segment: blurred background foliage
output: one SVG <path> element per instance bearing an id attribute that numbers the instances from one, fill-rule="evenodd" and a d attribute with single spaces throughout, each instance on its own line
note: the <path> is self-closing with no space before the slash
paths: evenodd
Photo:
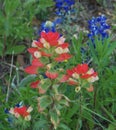
<path id="1" fill-rule="evenodd" d="M 35 17 L 38 16 L 39 20 L 43 20 L 46 15 L 49 14 L 47 8 L 53 6 L 53 1 L 51 0 L 46 1 L 46 0 L 8 0 L 1 0 L 0 3 L 0 31 L 1 29 L 0 34 L 0 55 L 3 56 L 7 54 L 12 54 L 14 50 L 14 52 L 15 54 L 23 52 L 25 48 L 25 44 L 24 46 L 25 41 L 31 40 L 30 37 L 33 38 L 34 38 L 34 31 L 33 26 Z"/>

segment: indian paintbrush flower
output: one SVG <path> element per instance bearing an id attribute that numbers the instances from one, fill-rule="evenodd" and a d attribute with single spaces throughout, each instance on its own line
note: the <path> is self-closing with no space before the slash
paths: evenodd
<path id="1" fill-rule="evenodd" d="M 69 48 L 68 50 L 69 44 L 63 41 L 66 40 L 62 37 L 60 35 L 58 32 L 51 32 L 45 33 L 47 32 L 43 32 L 42 31 L 41 36 L 38 40 L 39 41 L 34 40 L 32 43 L 32 47 L 28 49 L 29 53 L 32 54 L 33 59 L 32 61 L 32 65 L 29 66 L 25 68 L 25 72 L 29 73 L 30 74 L 36 74 L 38 73 L 38 69 L 44 67 L 46 63 L 43 63 L 42 61 L 43 57 L 48 57 L 48 61 L 49 59 L 49 57 L 55 61 L 60 62 L 62 62 L 71 58 L 71 54 L 69 54 Z"/>
<path id="2" fill-rule="evenodd" d="M 77 66 L 67 70 L 67 71 L 66 75 L 63 76 L 60 82 L 66 82 L 71 85 L 75 86 L 79 86 L 80 87 L 76 87 L 75 91 L 76 90 L 77 93 L 77 90 L 79 91 L 81 87 L 80 88 L 81 84 L 80 81 L 83 80 L 83 82 L 87 82 L 91 84 L 92 83 L 98 80 L 99 79 L 98 76 L 97 72 L 94 71 L 93 68 L 89 68 L 88 65 L 89 64 L 78 64 Z"/>
<path id="3" fill-rule="evenodd" d="M 34 81 L 30 83 L 30 87 L 37 90 L 39 92 L 37 100 L 38 102 L 38 110 L 39 114 L 47 115 L 48 119 L 51 121 L 52 127 L 56 129 L 60 123 L 60 110 L 64 107 L 69 107 L 70 99 L 61 92 L 59 90 L 60 85 L 64 83 L 68 83 L 70 85 L 75 86 L 75 91 L 77 92 L 81 91 L 81 88 L 83 88 L 83 84 L 89 84 L 89 88 L 88 86 L 86 86 L 86 90 L 90 92 L 94 90 L 93 89 L 92 83 L 98 80 L 98 76 L 97 72 L 95 72 L 93 68 L 89 68 L 88 64 L 84 63 L 85 64 L 79 64 L 74 67 L 70 69 L 65 70 L 65 67 L 59 66 L 64 64 L 60 63 L 60 62 L 64 62 L 69 60 L 72 56 L 70 53 L 69 47 L 69 43 L 65 42 L 65 38 L 62 36 L 57 32 L 51 32 L 53 31 L 48 32 L 42 31 L 39 39 L 32 42 L 32 47 L 28 49 L 29 52 L 32 56 L 32 60 L 31 65 L 25 68 L 25 72 L 29 74 L 35 74 L 36 76 L 35 80 Z M 17 118 L 21 116 L 25 119 L 29 119 L 31 118 L 27 118 L 30 114 L 27 107 L 24 106 L 17 108 L 13 108 L 9 111 Z M 57 107 L 60 106 L 60 108 Z"/>
<path id="4" fill-rule="evenodd" d="M 21 118 L 23 118 L 27 121 L 31 120 L 31 117 L 30 112 L 34 109 L 30 106 L 31 107 L 21 106 L 19 107 L 15 106 L 14 108 L 10 108 L 9 113 L 13 115 L 17 118 L 23 117 Z"/>

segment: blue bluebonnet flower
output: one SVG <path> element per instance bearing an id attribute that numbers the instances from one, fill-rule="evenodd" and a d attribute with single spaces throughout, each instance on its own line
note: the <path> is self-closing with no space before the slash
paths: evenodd
<path id="1" fill-rule="evenodd" d="M 94 40 L 94 37 L 97 36 L 100 38 L 105 39 L 103 38 L 108 38 L 108 32 L 107 31 L 110 27 L 106 22 L 107 19 L 105 15 L 101 15 L 97 17 L 92 17 L 92 19 L 88 21 L 90 33 L 89 32 L 88 37 L 92 40 Z"/>
<path id="2" fill-rule="evenodd" d="M 71 11 L 72 7 L 75 3 L 75 0 L 54 0 L 56 9 L 56 14 L 60 16 L 63 15 L 64 15 L 70 11 Z"/>
<path id="3" fill-rule="evenodd" d="M 13 122 L 13 118 L 9 116 L 10 112 L 9 114 L 9 109 L 5 108 L 4 112 L 7 114 L 8 114 L 8 116 L 5 120 L 12 124 Z"/>
<path id="4" fill-rule="evenodd" d="M 53 21 L 47 21 L 42 23 L 39 31 L 39 35 L 42 31 L 48 32 L 52 31 L 50 32 L 56 32 L 56 27 L 58 23 L 59 25 L 62 21 L 62 19 L 61 18 L 57 18 L 57 19 L 52 22 Z"/>
<path id="5" fill-rule="evenodd" d="M 17 107 L 21 107 L 23 105 L 23 101 L 20 102 L 15 105 Z"/>
<path id="6" fill-rule="evenodd" d="M 49 32 L 50 31 L 55 32 L 56 30 L 56 24 L 55 23 L 50 21 L 47 21 L 42 23 L 40 29 L 40 33 L 42 31 Z"/>

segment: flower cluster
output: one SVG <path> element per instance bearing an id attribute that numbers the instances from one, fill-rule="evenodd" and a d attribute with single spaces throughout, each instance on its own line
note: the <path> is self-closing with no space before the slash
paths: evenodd
<path id="1" fill-rule="evenodd" d="M 63 16 L 70 11 L 71 11 L 72 7 L 75 3 L 75 0 L 54 0 L 56 8 L 56 14 L 60 16 Z"/>
<path id="2" fill-rule="evenodd" d="M 66 76 L 65 74 L 61 80 L 61 82 L 65 82 L 65 81 L 69 83 L 70 85 L 79 86 L 75 89 L 76 91 L 78 87 L 78 90 L 80 90 L 82 83 L 82 79 L 84 83 L 86 80 L 88 83 L 92 83 L 99 79 L 98 76 L 97 72 L 94 71 L 93 68 L 90 68 L 90 70 L 87 64 L 78 64 L 77 66 L 67 70 Z"/>
<path id="3" fill-rule="evenodd" d="M 56 32 L 56 23 L 55 22 L 47 21 L 45 23 L 44 21 L 41 25 L 39 32 L 41 33 L 43 31 L 48 32 L 52 31 L 50 32 Z"/>
<path id="4" fill-rule="evenodd" d="M 63 42 L 65 41 L 65 38 L 61 37 L 59 33 L 57 32 L 51 32 L 45 33 L 47 32 L 41 32 L 41 36 L 38 41 L 33 40 L 32 47 L 28 49 L 29 53 L 31 53 L 33 58 L 32 63 L 33 64 L 25 68 L 25 72 L 29 73 L 30 74 L 38 74 L 39 72 L 38 73 L 39 68 L 45 68 L 43 69 L 47 68 L 46 69 L 45 75 L 50 78 L 51 78 L 51 79 L 56 77 L 57 75 L 57 74 L 52 72 L 51 74 L 49 71 L 51 67 L 51 63 L 53 62 L 57 64 L 57 63 L 65 61 L 69 59 L 70 57 L 71 59 L 71 54 L 69 52 L 69 48 L 68 50 L 69 44 L 67 42 Z"/>
<path id="5" fill-rule="evenodd" d="M 90 20 L 88 21 L 90 32 L 88 35 L 88 36 L 92 41 L 96 35 L 97 36 L 103 39 L 108 37 L 108 32 L 107 31 L 110 27 L 106 22 L 107 18 L 103 15 L 101 15 L 97 17 L 94 17 Z"/>
<path id="6" fill-rule="evenodd" d="M 29 121 L 31 118 L 30 112 L 34 109 L 32 107 L 28 107 L 28 108 L 25 106 L 18 106 L 20 107 L 16 106 L 14 108 L 10 108 L 9 113 L 13 115 L 17 118 L 22 117 L 27 121 Z"/>
<path id="7" fill-rule="evenodd" d="M 46 113 L 51 122 L 51 123 L 55 129 L 59 126 L 60 120 L 61 109 L 65 107 L 69 106 L 70 100 L 64 93 L 60 91 L 61 84 L 66 83 L 76 86 L 75 91 L 77 92 L 82 88 L 86 88 L 89 92 L 93 91 L 93 88 L 92 83 L 98 80 L 98 74 L 91 67 L 89 70 L 88 64 L 79 64 L 71 69 L 69 69 L 65 70 L 64 66 L 65 65 L 61 63 L 68 60 L 73 56 L 70 54 L 69 47 L 69 43 L 65 42 L 65 38 L 62 36 L 57 32 L 48 32 L 42 31 L 39 39 L 32 42 L 32 47 L 28 49 L 29 52 L 32 56 L 32 64 L 24 69 L 28 74 L 34 74 L 36 75 L 34 81 L 30 83 L 31 88 L 35 89 L 39 92 L 37 100 L 38 102 L 38 111 L 41 115 L 42 114 Z M 17 116 L 17 113 L 23 116 L 23 118 L 26 114 L 28 117 L 27 109 L 22 108 L 19 112 L 19 108 L 16 108 L 16 110 L 11 110 L 11 112 Z M 45 110 L 49 110 L 49 112 L 47 111 Z"/>

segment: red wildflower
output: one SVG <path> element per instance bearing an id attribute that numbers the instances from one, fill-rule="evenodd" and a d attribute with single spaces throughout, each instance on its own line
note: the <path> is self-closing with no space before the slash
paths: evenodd
<path id="1" fill-rule="evenodd" d="M 91 70 L 90 68 L 88 72 L 87 70 L 87 73 L 82 75 L 81 78 L 86 79 L 93 77 L 97 77 L 98 73 L 97 75 L 97 72 L 94 71 L 92 67 Z"/>
<path id="2" fill-rule="evenodd" d="M 41 38 L 45 38 L 43 39 L 50 44 L 52 46 L 57 46 L 58 44 L 58 39 L 60 38 L 60 34 L 57 32 L 51 32 L 45 33 L 47 32 L 42 32 L 41 35 L 40 41 L 41 43 Z M 44 43 L 43 42 L 43 44 L 44 44 Z"/>
<path id="3" fill-rule="evenodd" d="M 54 72 L 48 72 L 48 71 L 45 73 L 48 78 L 52 79 L 56 79 L 58 77 L 58 73 Z"/>
<path id="4" fill-rule="evenodd" d="M 43 67 L 44 65 L 39 59 L 35 58 L 34 60 L 33 58 L 32 65 L 38 67 Z"/>
<path id="5" fill-rule="evenodd" d="M 77 82 L 73 80 L 68 80 L 68 84 L 71 85 L 77 85 Z"/>
<path id="6" fill-rule="evenodd" d="M 69 76 L 67 75 L 63 75 L 63 76 L 60 80 L 61 84 L 63 82 L 66 82 L 69 78 Z"/>
<path id="7" fill-rule="evenodd" d="M 41 51 L 42 56 L 51 57 L 52 55 L 51 54 L 47 54 L 47 53 L 42 51 L 42 53 Z"/>
<path id="8" fill-rule="evenodd" d="M 90 78 L 91 76 L 91 74 L 85 74 L 81 76 L 81 78 L 86 79 Z"/>
<path id="9" fill-rule="evenodd" d="M 21 106 L 23 107 L 15 107 L 14 109 L 14 113 L 17 113 L 22 116 L 25 117 L 29 115 L 29 112 L 27 112 L 27 107 L 25 106 Z"/>
<path id="10" fill-rule="evenodd" d="M 32 65 L 27 67 L 23 70 L 27 73 L 30 74 L 38 74 L 38 66 L 34 66 Z"/>
<path id="11" fill-rule="evenodd" d="M 94 88 L 91 84 L 89 88 L 87 88 L 88 93 L 89 92 L 93 92 L 94 90 Z"/>
<path id="12" fill-rule="evenodd" d="M 91 75 L 94 77 L 98 76 L 98 74 L 99 73 L 95 72 Z"/>
<path id="13" fill-rule="evenodd" d="M 55 59 L 56 61 L 61 62 L 62 62 L 71 58 L 72 56 L 71 55 L 67 53 L 62 53 L 64 54 L 61 54 L 57 57 Z"/>
<path id="14" fill-rule="evenodd" d="M 75 71 L 79 74 L 82 74 L 87 73 L 88 69 L 88 64 L 80 64 L 75 67 Z"/>
<path id="15" fill-rule="evenodd" d="M 37 88 L 39 83 L 41 82 L 38 80 L 34 82 L 33 82 L 30 84 L 31 88 Z"/>
<path id="16" fill-rule="evenodd" d="M 63 49 L 70 47 L 69 46 L 69 44 L 68 43 L 64 43 L 57 46 L 60 47 Z"/>
<path id="17" fill-rule="evenodd" d="M 44 65 L 39 59 L 35 58 L 34 60 L 33 58 L 32 65 L 25 68 L 24 71 L 29 74 L 38 74 L 38 71 L 39 67 L 43 67 Z"/>
<path id="18" fill-rule="evenodd" d="M 38 46 L 36 47 L 43 48 L 43 44 L 41 42 L 38 41 L 34 43 Z"/>
<path id="19" fill-rule="evenodd" d="M 38 89 L 39 94 L 45 94 L 46 92 L 45 88 L 44 90 L 40 85 Z"/>
<path id="20" fill-rule="evenodd" d="M 72 76 L 72 74 L 76 71 L 73 69 L 68 69 L 67 72 L 68 75 L 71 76 Z"/>
<path id="21" fill-rule="evenodd" d="M 29 48 L 28 51 L 34 58 L 40 58 L 41 56 L 41 52 L 37 49 L 39 48 Z"/>
<path id="22" fill-rule="evenodd" d="M 38 48 L 28 48 L 28 52 L 33 55 L 34 55 L 34 52 L 38 51 Z"/>

